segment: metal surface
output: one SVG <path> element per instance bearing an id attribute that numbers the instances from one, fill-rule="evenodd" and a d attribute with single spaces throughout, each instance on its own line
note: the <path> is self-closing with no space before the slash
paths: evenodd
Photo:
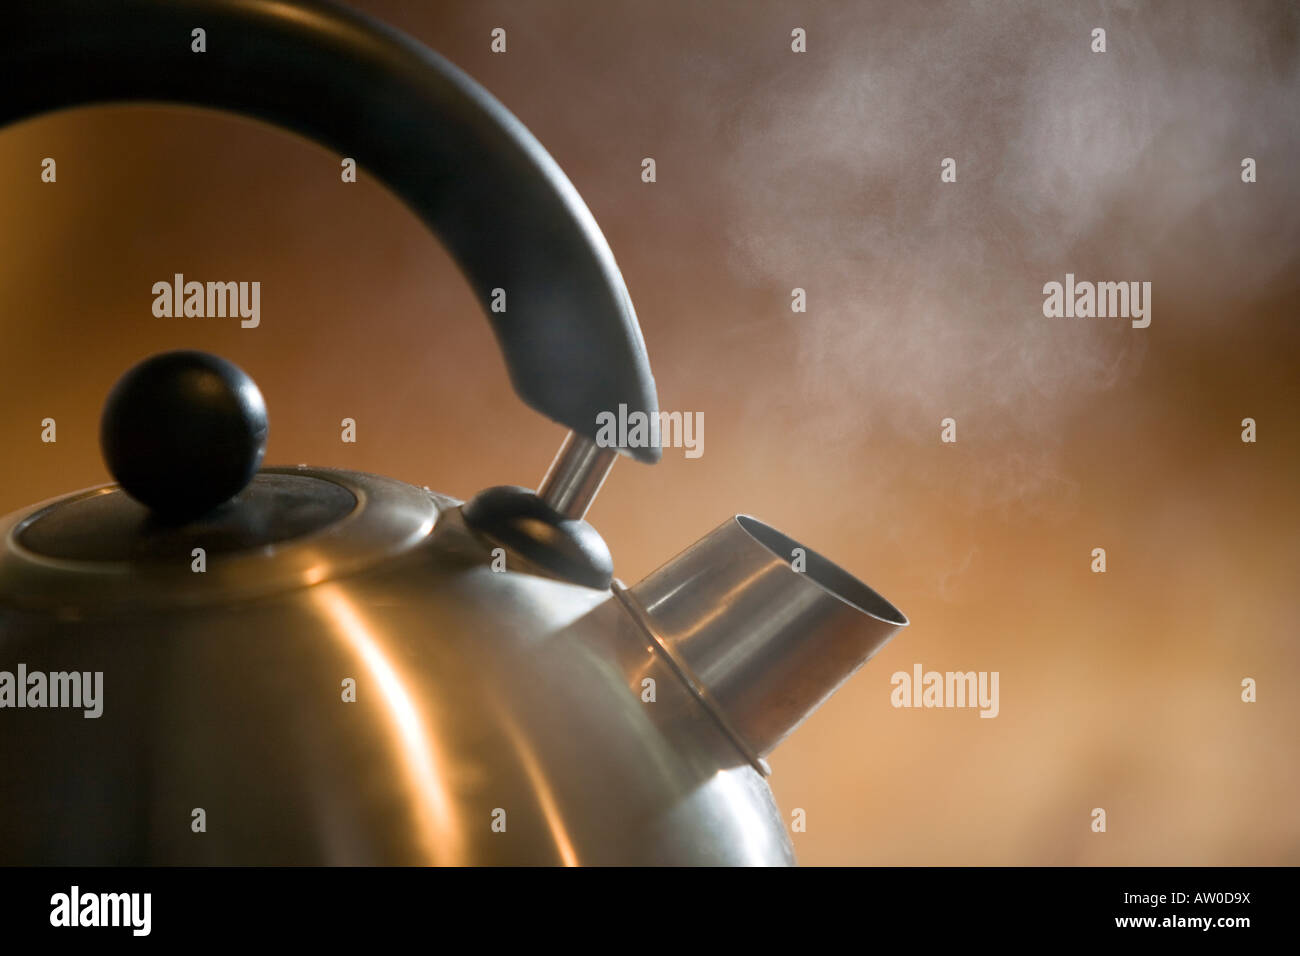
<path id="1" fill-rule="evenodd" d="M 632 588 L 629 597 L 643 613 L 649 627 L 693 685 L 707 690 L 702 698 L 746 744 L 745 751 L 759 758 L 767 754 L 907 623 L 906 617 L 877 593 L 833 563 L 755 518 L 743 515 L 732 518 Z"/>
<path id="2" fill-rule="evenodd" d="M 610 471 L 617 457 L 616 449 L 598 446 L 595 441 L 571 431 L 564 440 L 537 491 L 537 496 L 563 517 L 580 520 L 584 518 Z"/>
<path id="3" fill-rule="evenodd" d="M 678 651 L 675 643 L 666 640 L 659 634 L 655 623 L 633 594 L 621 581 L 615 580 L 610 589 L 624 606 L 647 640 L 664 658 L 683 682 L 711 715 L 719 727 L 751 765 L 765 777 L 771 774 L 770 764 L 754 750 L 749 741 L 732 723 L 722 706 L 694 672 L 689 664 Z"/>
<path id="4" fill-rule="evenodd" d="M 442 509 L 431 535 L 378 565 L 277 596 L 98 619 L 14 608 L 11 579 L 0 573 L 0 669 L 103 671 L 102 717 L 86 720 L 80 710 L 14 709 L 0 714 L 0 863 L 329 864 L 427 863 L 598 864 L 792 864 L 793 851 L 769 789 L 610 594 L 516 571 L 492 572 L 490 555 L 447 499 L 438 499 Z M 356 703 L 341 700 L 343 681 L 356 680 Z M 205 811 L 206 833 L 191 830 L 194 809 Z M 80 583 L 68 596 L 86 604 Z"/>
<path id="5" fill-rule="evenodd" d="M 179 522 L 155 515 L 147 506 L 109 486 L 63 502 L 58 507 L 41 510 L 16 531 L 15 540 L 23 550 L 41 558 L 78 562 L 189 562 L 196 546 L 210 556 L 264 549 L 263 554 L 292 540 L 325 530 L 357 511 L 359 499 L 345 484 L 307 475 L 304 468 L 291 473 L 270 471 L 259 474 L 235 498 L 195 519 Z"/>
<path id="6" fill-rule="evenodd" d="M 457 501 L 374 476 L 314 469 L 282 469 L 274 476 L 301 477 L 303 495 L 328 482 L 357 496 L 355 511 L 301 537 L 219 553 L 204 575 L 177 568 L 167 555 L 148 552 L 110 561 L 71 561 L 35 555 L 17 543 L 24 529 L 112 489 L 86 491 L 3 520 L 6 548 L 0 556 L 0 671 L 102 673 L 101 716 L 88 720 L 78 708 L 5 708 L 0 730 L 0 863 L 128 864 L 499 863 L 789 864 L 794 853 L 764 776 L 764 755 L 906 621 L 887 601 L 812 551 L 802 573 L 785 563 L 794 541 L 747 517 L 733 519 L 620 597 L 531 572 L 529 560 L 511 550 L 500 567 L 487 540 L 466 526 Z M 205 813 L 205 833 L 190 829 L 196 808 Z"/>
<path id="7" fill-rule="evenodd" d="M 468 278 L 501 347 L 512 382 L 523 402 L 570 429 L 595 437 L 598 415 L 623 405 L 654 420 L 658 402 L 640 328 L 621 273 L 597 224 L 573 185 L 534 136 L 479 84 L 437 54 L 397 31 L 337 4 L 309 0 L 41 0 L 5 6 L 0 45 L 0 125 L 60 108 L 121 101 L 171 102 L 229 110 L 263 119 L 309 137 L 357 161 L 361 173 L 383 181 L 440 237 Z M 637 461 L 659 461 L 659 446 L 625 448 Z M 193 52 L 191 30 L 206 30 L 206 52 Z"/>
<path id="8" fill-rule="evenodd" d="M 206 571 L 193 572 L 193 547 L 212 547 L 211 527 L 191 525 L 193 537 L 186 542 L 184 529 L 166 533 L 164 546 L 155 545 L 135 524 L 142 509 L 115 486 L 104 486 L 60 498 L 0 520 L 0 606 L 18 607 L 86 618 L 243 601 L 322 582 L 355 572 L 407 550 L 428 537 L 437 519 L 439 500 L 434 494 L 394 480 L 362 473 L 302 467 L 264 469 L 253 484 L 293 483 L 298 499 L 325 498 L 332 510 L 334 495 L 321 492 L 321 485 L 348 491 L 355 503 L 341 516 L 312 527 L 309 533 L 268 540 L 255 539 L 241 547 L 214 547 L 206 555 Z M 89 530 L 76 524 L 89 521 L 91 508 L 104 512 Z M 52 532 L 37 534 L 47 524 L 58 526 Z M 29 547 L 32 538 L 41 543 L 41 551 Z M 75 548 L 76 558 L 59 556 Z M 95 541 L 94 532 L 107 536 Z"/>

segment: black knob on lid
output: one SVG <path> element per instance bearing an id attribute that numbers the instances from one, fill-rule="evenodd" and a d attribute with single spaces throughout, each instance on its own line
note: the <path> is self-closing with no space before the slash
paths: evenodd
<path id="1" fill-rule="evenodd" d="M 268 430 L 266 406 L 258 387 L 245 372 L 224 359 L 200 351 L 176 351 L 158 354 L 134 366 L 117 382 L 106 401 L 101 422 L 100 443 L 108 469 L 126 492 L 165 519 L 177 521 L 198 517 L 238 494 L 252 479 L 262 462 Z"/>

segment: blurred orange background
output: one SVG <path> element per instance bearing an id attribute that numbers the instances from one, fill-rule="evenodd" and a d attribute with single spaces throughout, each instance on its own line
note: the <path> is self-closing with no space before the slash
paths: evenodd
<path id="1" fill-rule="evenodd" d="M 703 457 L 670 450 L 655 468 L 620 461 L 589 517 L 612 547 L 618 576 L 631 584 L 735 512 L 754 514 L 844 565 L 900 607 L 913 623 L 773 754 L 772 786 L 782 810 L 805 809 L 808 831 L 792 835 L 803 864 L 1298 864 L 1300 464 L 1300 216 L 1300 17 L 1294 5 L 981 4 L 593 2 L 546 3 L 355 3 L 445 54 L 485 85 L 537 135 L 576 184 L 608 237 L 637 307 L 665 409 L 705 413 Z M 0 135 L 5 224 L 0 233 L 0 512 L 108 480 L 96 446 L 99 406 L 118 375 L 148 353 L 185 346 L 214 351 L 241 365 L 261 385 L 272 417 L 268 464 L 310 463 L 383 473 L 463 498 L 490 484 L 537 484 L 564 433 L 515 399 L 487 325 L 452 262 L 414 217 L 361 169 L 357 185 L 340 183 L 338 155 L 268 126 L 224 114 L 153 106 L 82 109 L 19 124 Z M 151 285 L 178 272 L 197 280 L 262 282 L 262 325 L 243 331 L 237 320 L 154 318 Z M 1000 715 L 890 707 L 891 673 L 924 669 L 1000 671 Z M 1044 318 L 1042 286 L 1070 272 L 1083 281 L 1152 281 L 1152 321 Z M 358 421 L 357 444 L 339 442 L 341 418 Z M 40 442 L 42 418 L 58 420 L 57 444 Z M 507 29 L 507 53 L 489 52 L 492 28 Z M 942 418 L 957 420 L 958 443 L 940 443 Z M 57 185 L 39 181 L 45 156 L 57 159 Z M 1241 158 L 1257 160 L 1258 183 L 1241 182 Z M 792 28 L 807 30 L 808 53 L 790 51 Z M 1107 53 L 1090 51 L 1092 28 L 1107 29 Z M 1257 420 L 1258 443 L 1241 442 L 1242 418 Z M 1107 809 L 1107 833 L 1091 832 L 1092 808 Z M 1241 702 L 1244 677 L 1258 681 L 1258 703 Z M 940 183 L 943 158 L 956 159 L 957 182 Z M 808 312 L 790 311 L 794 287 L 807 290 Z M 1107 573 L 1090 571 L 1095 547 L 1107 549 Z M 657 182 L 641 182 L 642 158 L 656 159 Z"/>

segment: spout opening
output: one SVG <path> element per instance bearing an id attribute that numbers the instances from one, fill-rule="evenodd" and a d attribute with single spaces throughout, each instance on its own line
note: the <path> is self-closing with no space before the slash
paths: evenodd
<path id="1" fill-rule="evenodd" d="M 897 626 L 906 626 L 909 622 L 903 613 L 870 587 L 824 556 L 757 519 L 747 515 L 738 515 L 733 519 L 754 541 L 785 562 L 790 562 L 795 548 L 801 549 L 806 557 L 806 568 L 801 572 L 813 583 L 834 597 L 875 619 Z"/>

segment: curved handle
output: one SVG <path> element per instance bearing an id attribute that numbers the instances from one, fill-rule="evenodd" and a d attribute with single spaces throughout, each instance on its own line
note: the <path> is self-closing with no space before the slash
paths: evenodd
<path id="1" fill-rule="evenodd" d="M 472 284 L 494 330 L 516 391 L 534 409 L 588 438 L 595 438 L 599 412 L 658 412 L 656 392 L 637 319 L 613 255 L 587 207 L 557 164 L 518 120 L 467 75 L 415 40 L 361 15 L 318 0 L 42 0 L 4 12 L 0 42 L 0 125 L 57 108 L 125 100 L 175 102 L 236 111 L 284 126 L 354 157 L 402 198 L 443 241 Z M 642 462 L 658 461 L 659 447 L 619 448 Z M 489 311 L 493 288 L 507 290 L 507 313 Z M 206 53 L 191 52 L 191 30 L 206 31 Z"/>

